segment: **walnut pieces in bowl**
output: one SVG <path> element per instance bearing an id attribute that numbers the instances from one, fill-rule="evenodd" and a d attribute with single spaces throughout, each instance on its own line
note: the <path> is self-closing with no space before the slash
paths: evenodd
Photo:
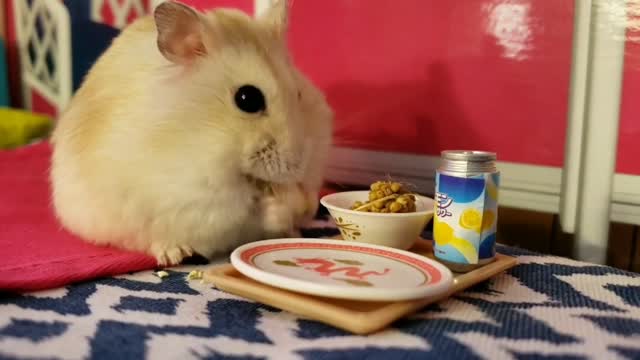
<path id="1" fill-rule="evenodd" d="M 367 202 L 357 201 L 351 206 L 351 210 L 378 213 L 407 213 L 416 211 L 416 196 L 409 192 L 401 183 L 388 181 L 378 181 L 371 184 Z"/>

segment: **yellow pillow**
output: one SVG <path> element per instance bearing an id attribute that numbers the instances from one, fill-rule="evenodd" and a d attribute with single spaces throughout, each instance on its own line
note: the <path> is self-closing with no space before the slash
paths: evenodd
<path id="1" fill-rule="evenodd" d="M 52 119 L 45 115 L 37 114 L 17 109 L 5 108 L 0 108 L 0 149 L 9 149 L 21 146 L 26 145 L 35 140 L 47 137 L 53 127 L 53 123 Z"/>

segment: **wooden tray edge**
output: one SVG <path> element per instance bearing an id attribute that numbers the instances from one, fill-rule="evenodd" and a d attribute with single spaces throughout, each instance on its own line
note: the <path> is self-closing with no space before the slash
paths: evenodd
<path id="1" fill-rule="evenodd" d="M 332 325 L 357 334 L 369 333 L 368 326 L 359 325 L 365 320 L 368 313 L 364 312 L 360 313 L 328 303 L 324 298 L 293 292 L 257 282 L 237 272 L 231 264 L 215 266 L 204 274 L 204 280 L 211 283 L 220 290 L 290 312 L 300 316 Z M 353 320 L 350 326 L 343 326 L 341 321 L 348 317 Z M 239 277 L 231 276 L 230 273 L 238 273 Z"/>
<path id="2" fill-rule="evenodd" d="M 206 271 L 204 275 L 204 280 L 211 283 L 217 288 L 223 291 L 293 313 L 300 316 L 328 324 L 359 335 L 369 334 L 381 330 L 400 318 L 410 315 L 430 304 L 439 302 L 474 285 L 492 278 L 517 265 L 517 258 L 501 254 L 496 254 L 496 261 L 466 274 L 458 274 L 450 291 L 437 296 L 416 300 L 392 302 L 377 310 L 367 312 L 344 308 L 328 302 L 325 298 L 293 292 L 257 282 L 241 274 L 237 277 L 230 274 L 235 273 L 239 274 L 231 264 L 218 265 Z"/>

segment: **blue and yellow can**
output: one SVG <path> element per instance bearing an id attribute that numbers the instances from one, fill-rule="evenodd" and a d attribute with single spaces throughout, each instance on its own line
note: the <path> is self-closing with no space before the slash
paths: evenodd
<path id="1" fill-rule="evenodd" d="M 491 262 L 495 257 L 495 249 L 497 225 L 498 195 L 500 176 L 495 164 L 496 154 L 482 151 L 449 151 L 442 151 L 441 165 L 436 172 L 436 180 L 434 213 L 434 256 L 453 271 L 460 272 L 467 272 Z"/>

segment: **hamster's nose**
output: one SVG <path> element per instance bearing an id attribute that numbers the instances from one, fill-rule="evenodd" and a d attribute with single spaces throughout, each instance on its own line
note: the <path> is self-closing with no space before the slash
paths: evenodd
<path id="1" fill-rule="evenodd" d="M 268 156 L 275 152 L 277 147 L 277 145 L 276 140 L 271 137 L 267 138 L 265 138 L 261 139 L 260 143 L 255 148 L 256 153 L 255 155 L 262 158 L 263 157 Z"/>

